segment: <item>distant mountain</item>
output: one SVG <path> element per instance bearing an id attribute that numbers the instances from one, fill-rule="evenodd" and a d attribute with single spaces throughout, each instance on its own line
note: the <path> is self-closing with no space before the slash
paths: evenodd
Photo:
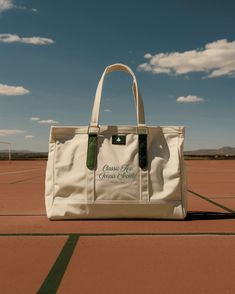
<path id="1" fill-rule="evenodd" d="M 19 153 L 23 154 L 28 153 L 42 153 L 40 152 L 33 152 L 29 150 L 13 150 L 15 149 L 11 150 L 11 153 Z M 0 153 L 8 153 L 8 149 L 2 149 L 1 151 L 0 149 Z"/>
<path id="2" fill-rule="evenodd" d="M 227 146 L 217 149 L 200 149 L 192 151 L 185 151 L 185 155 L 196 155 L 200 156 L 201 155 L 206 156 L 206 155 L 210 156 L 212 155 L 217 156 L 215 155 L 222 156 L 235 156 L 235 147 L 232 147 Z"/>
<path id="3" fill-rule="evenodd" d="M 196 156 L 212 156 L 214 157 L 219 156 L 226 157 L 231 156 L 235 156 L 235 147 L 225 146 L 224 147 L 217 149 L 201 149 L 190 151 L 185 151 L 184 153 L 185 155 L 190 157 L 191 156 L 195 157 Z M 39 157 L 47 157 L 48 153 L 46 152 L 41 152 L 26 150 L 11 150 L 12 158 L 25 158 L 30 157 L 28 158 Z M 4 157 L 8 156 L 8 149 L 0 150 L 0 159 Z"/>
<path id="4" fill-rule="evenodd" d="M 27 150 L 11 150 L 11 159 L 27 160 L 27 159 L 31 160 L 36 159 L 46 159 L 48 155 L 48 153 L 46 152 L 35 152 Z M 7 160 L 9 157 L 8 152 L 10 152 L 6 149 L 4 150 L 0 150 L 0 160 Z"/>

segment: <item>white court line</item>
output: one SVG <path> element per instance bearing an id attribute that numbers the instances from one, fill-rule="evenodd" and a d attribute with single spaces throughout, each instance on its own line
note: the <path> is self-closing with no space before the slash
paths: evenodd
<path id="1" fill-rule="evenodd" d="M 37 169 L 31 169 L 18 171 L 8 172 L 0 173 L 0 175 L 12 174 L 21 173 L 25 173 L 26 172 L 40 170 L 45 168 L 39 168 Z"/>

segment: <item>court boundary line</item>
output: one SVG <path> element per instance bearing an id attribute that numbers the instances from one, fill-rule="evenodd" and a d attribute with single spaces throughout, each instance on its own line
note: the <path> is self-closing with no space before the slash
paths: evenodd
<path id="1" fill-rule="evenodd" d="M 41 285 L 38 291 L 37 292 L 38 294 L 53 293 L 57 293 L 57 291 L 60 285 L 69 263 L 72 256 L 75 248 L 79 239 L 79 235 L 70 235 L 69 234 L 68 239 L 65 243 L 56 260 L 52 266 L 48 274 Z"/>
<path id="2" fill-rule="evenodd" d="M 113 233 L 0 233 L 0 237 L 43 237 L 64 236 L 69 236 L 90 237 L 99 237 L 99 236 L 103 237 L 108 236 L 106 237 L 119 236 L 227 236 L 225 235 L 231 236 L 235 236 L 235 232 L 145 232 L 122 232 L 117 232 Z"/>
<path id="3" fill-rule="evenodd" d="M 17 184 L 27 181 L 34 179 L 37 179 L 41 177 L 45 177 L 43 175 L 39 176 L 41 175 L 32 177 L 19 180 L 7 183 L 4 184 Z"/>
<path id="4" fill-rule="evenodd" d="M 191 190 L 189 190 L 187 191 L 194 195 L 212 204 L 216 205 L 216 206 L 221 208 L 226 211 L 231 213 L 235 213 L 235 210 L 233 210 L 215 201 L 214 201 L 207 197 Z"/>
<path id="5" fill-rule="evenodd" d="M 41 170 L 45 168 L 36 168 L 34 169 L 21 170 L 17 171 L 5 172 L 0 172 L 0 176 L 3 175 L 12 174 L 23 173 L 32 171 Z"/>

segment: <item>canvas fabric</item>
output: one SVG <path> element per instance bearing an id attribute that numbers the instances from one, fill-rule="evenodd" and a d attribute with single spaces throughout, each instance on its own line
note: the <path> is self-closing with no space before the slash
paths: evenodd
<path id="1" fill-rule="evenodd" d="M 184 126 L 149 126 L 145 125 L 144 107 L 135 75 L 130 68 L 122 64 L 115 64 L 107 67 L 102 75 L 97 88 L 91 119 L 90 126 L 52 126 L 50 131 L 49 148 L 45 185 L 45 200 L 47 216 L 51 219 L 74 219 L 129 218 L 180 219 L 184 219 L 187 213 L 185 166 L 183 156 Z M 133 92 L 137 115 L 137 122 L 136 126 L 126 125 L 99 125 L 99 110 L 103 84 L 105 76 L 111 72 L 122 70 L 133 76 Z"/>

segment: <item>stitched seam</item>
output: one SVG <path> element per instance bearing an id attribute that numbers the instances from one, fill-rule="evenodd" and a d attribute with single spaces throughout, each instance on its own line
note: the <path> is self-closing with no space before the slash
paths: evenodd
<path id="1" fill-rule="evenodd" d="M 52 208 L 55 198 L 55 158 L 57 150 L 57 145 L 55 141 L 54 142 L 54 147 L 53 162 L 53 197 L 51 205 Z"/>
<path id="2" fill-rule="evenodd" d="M 178 155 L 179 159 L 180 171 L 180 189 L 181 199 L 181 203 L 182 215 L 184 215 L 183 202 L 183 181 L 182 176 L 183 178 L 182 169 L 183 171 L 182 165 L 183 155 L 181 155 L 180 144 L 180 136 L 178 136 Z"/>
<path id="3" fill-rule="evenodd" d="M 90 205 L 90 204 L 94 205 L 105 204 L 110 204 L 108 205 L 117 204 L 123 205 L 130 204 L 136 204 L 151 205 L 162 204 L 163 202 L 181 203 L 181 200 L 167 200 L 160 199 L 156 200 L 149 201 L 145 200 L 122 200 L 121 202 L 118 200 L 97 200 L 94 202 L 91 200 L 85 201 L 71 201 L 67 203 L 72 204 L 76 204 L 80 205 L 85 204 Z"/>

